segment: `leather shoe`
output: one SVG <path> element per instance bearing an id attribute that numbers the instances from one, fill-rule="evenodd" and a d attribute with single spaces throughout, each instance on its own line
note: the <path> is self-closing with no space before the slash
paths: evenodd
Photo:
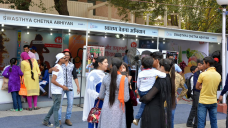
<path id="1" fill-rule="evenodd" d="M 72 124 L 70 120 L 68 119 L 66 119 L 65 122 L 65 124 L 69 125 L 67 126 L 72 126 Z"/>
<path id="2" fill-rule="evenodd" d="M 186 124 L 187 127 L 193 127 L 193 124 Z"/>

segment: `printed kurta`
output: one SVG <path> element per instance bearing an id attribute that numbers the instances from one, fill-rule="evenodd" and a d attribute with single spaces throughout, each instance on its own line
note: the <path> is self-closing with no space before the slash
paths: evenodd
<path id="1" fill-rule="evenodd" d="M 106 75 L 103 80 L 102 85 L 100 91 L 99 97 L 100 99 L 104 99 L 103 106 L 101 112 L 98 128 L 126 128 L 126 121 L 125 108 L 124 106 L 124 111 L 122 110 L 122 106 L 120 106 L 120 103 L 118 99 L 119 89 L 120 82 L 122 75 L 118 75 L 117 78 L 117 88 L 115 96 L 115 100 L 113 105 L 111 108 L 109 105 L 110 86 L 111 77 L 110 75 Z M 128 80 L 129 79 L 125 78 L 124 89 L 124 100 L 126 103 L 129 99 L 130 98 L 129 93 Z"/>

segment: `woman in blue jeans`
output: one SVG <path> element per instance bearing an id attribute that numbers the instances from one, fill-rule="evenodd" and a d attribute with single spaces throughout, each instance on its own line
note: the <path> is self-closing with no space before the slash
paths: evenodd
<path id="1" fill-rule="evenodd" d="M 99 91 L 100 93 L 100 88 L 102 84 L 102 81 L 105 75 L 104 71 L 107 70 L 108 64 L 108 62 L 106 58 L 102 56 L 99 56 L 96 60 L 95 58 L 95 63 L 93 63 L 94 68 L 95 69 L 91 71 L 88 76 L 87 79 L 85 94 L 84 104 L 83 113 L 83 121 L 87 121 L 88 116 L 91 109 L 96 106 L 97 103 L 99 99 L 98 100 Z M 96 128 L 98 127 L 98 123 L 88 123 L 88 128 L 94 128 L 94 124 Z M 101 99 L 98 106 L 98 108 L 102 108 L 103 102 Z"/>
<path id="2" fill-rule="evenodd" d="M 12 58 L 10 61 L 10 66 L 6 68 L 2 75 L 7 78 L 9 78 L 8 87 L 8 93 L 11 93 L 12 96 L 14 109 L 11 109 L 11 111 L 20 111 L 24 110 L 22 108 L 21 98 L 19 94 L 18 93 L 20 90 L 20 77 L 24 75 L 23 74 L 19 66 L 15 65 L 17 64 L 17 60 L 16 58 Z"/>

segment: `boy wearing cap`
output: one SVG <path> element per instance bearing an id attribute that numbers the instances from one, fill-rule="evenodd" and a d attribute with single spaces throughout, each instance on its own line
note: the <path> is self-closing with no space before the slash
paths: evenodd
<path id="1" fill-rule="evenodd" d="M 72 126 L 72 124 L 70 120 L 72 112 L 74 96 L 73 85 L 72 79 L 73 79 L 77 87 L 77 91 L 78 95 L 80 93 L 80 89 L 78 80 L 77 76 L 76 69 L 75 65 L 69 61 L 71 57 L 71 53 L 70 53 L 69 49 L 65 49 L 63 52 L 64 56 L 65 54 L 66 59 L 65 63 L 61 65 L 62 69 L 63 69 L 64 85 L 69 88 L 70 91 L 63 91 L 62 94 L 62 98 L 61 103 L 63 99 L 63 97 L 66 93 L 67 99 L 67 107 L 65 119 L 65 124 L 69 125 L 67 126 Z M 60 105 L 59 114 L 59 122 L 61 125 L 61 118 L 62 108 L 62 104 Z M 58 71 L 56 67 L 54 67 L 50 69 L 49 72 L 52 71 Z"/>
<path id="2" fill-rule="evenodd" d="M 50 127 L 51 127 L 54 125 L 50 123 L 49 120 L 52 114 L 54 114 L 54 123 L 56 128 L 63 128 L 62 125 L 59 124 L 58 115 L 58 111 L 60 107 L 62 96 L 62 91 L 65 90 L 70 90 L 65 86 L 64 85 L 64 81 L 63 70 L 61 66 L 61 65 L 65 63 L 66 59 L 65 55 L 62 53 L 60 53 L 56 55 L 56 59 L 57 59 L 56 63 L 58 63 L 54 66 L 58 69 L 58 72 L 52 71 L 51 90 L 53 102 L 53 105 L 46 116 L 43 122 L 43 125 Z"/>

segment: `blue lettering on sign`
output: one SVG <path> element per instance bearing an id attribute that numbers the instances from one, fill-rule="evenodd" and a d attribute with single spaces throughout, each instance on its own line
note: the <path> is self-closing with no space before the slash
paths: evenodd
<path id="1" fill-rule="evenodd" d="M 91 23 L 90 24 L 90 28 L 98 28 L 98 26 L 94 25 Z"/>
<path id="2" fill-rule="evenodd" d="M 172 36 L 172 33 L 166 32 L 166 36 Z"/>
<path id="3" fill-rule="evenodd" d="M 84 23 L 78 23 L 78 25 L 84 25 Z"/>

